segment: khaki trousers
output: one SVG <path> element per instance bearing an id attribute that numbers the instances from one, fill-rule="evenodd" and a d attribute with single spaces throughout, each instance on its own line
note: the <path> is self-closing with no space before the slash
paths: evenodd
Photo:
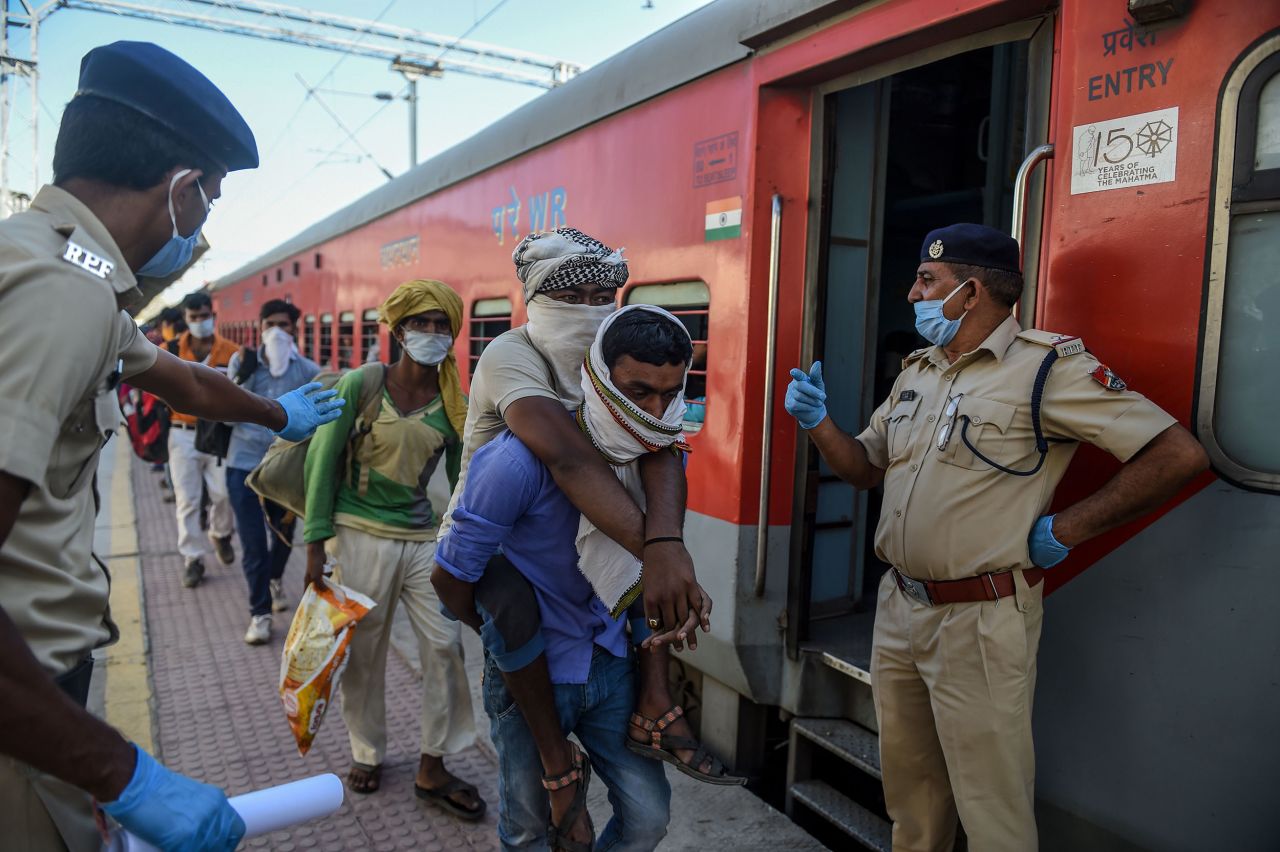
<path id="1" fill-rule="evenodd" d="M 1029 589 L 1020 572 L 1015 578 L 1016 595 L 998 601 L 926 606 L 900 592 L 890 571 L 880 584 L 870 671 L 880 731 L 880 750 L 887 810 L 893 822 L 894 852 L 950 852 L 955 841 L 957 814 L 974 852 L 1035 852 L 1039 844 L 1034 816 L 1034 760 L 1031 721 L 1038 644 L 1041 632 L 1043 583 Z"/>
<path id="2" fill-rule="evenodd" d="M 436 543 L 383 538 L 349 527 L 337 526 L 335 536 L 325 547 L 336 560 L 335 580 L 370 597 L 378 604 L 354 629 L 347 666 L 340 684 L 342 715 L 349 730 L 353 759 L 361 764 L 380 765 L 386 755 L 385 670 L 394 612 L 402 602 L 417 640 L 422 669 L 421 753 L 436 756 L 458 753 L 475 743 L 476 733 L 469 683 L 465 670 L 459 622 L 445 618 L 430 579 Z"/>
<path id="3" fill-rule="evenodd" d="M 0 756 L 0 829 L 3 833 L 0 847 L 8 852 L 97 852 L 102 849 L 102 838 L 97 829 L 93 814 L 91 797 L 86 793 L 6 756 Z"/>

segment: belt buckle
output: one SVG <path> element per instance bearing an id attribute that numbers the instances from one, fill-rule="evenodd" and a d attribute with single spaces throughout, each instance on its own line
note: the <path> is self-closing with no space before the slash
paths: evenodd
<path id="1" fill-rule="evenodd" d="M 934 606 L 933 602 L 930 597 L 926 586 L 923 582 L 910 578 L 894 568 L 894 573 L 899 585 L 900 589 L 905 593 L 916 600 L 928 606 Z"/>

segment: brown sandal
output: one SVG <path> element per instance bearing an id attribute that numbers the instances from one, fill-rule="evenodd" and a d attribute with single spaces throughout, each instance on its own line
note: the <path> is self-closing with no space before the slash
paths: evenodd
<path id="1" fill-rule="evenodd" d="M 579 817 L 586 811 L 587 791 L 592 773 L 589 760 L 576 743 L 569 741 L 572 750 L 571 769 L 559 775 L 542 777 L 542 786 L 549 792 L 555 792 L 573 784 L 577 785 L 572 803 L 564 815 L 559 826 L 548 819 L 547 834 L 548 848 L 554 852 L 594 852 L 594 827 L 589 814 L 586 814 L 587 826 L 593 838 L 589 844 L 570 839 L 569 833 Z"/>
<path id="2" fill-rule="evenodd" d="M 651 744 L 644 744 L 627 735 L 626 747 L 633 752 L 649 758 L 661 760 L 672 765 L 681 772 L 699 781 L 720 786 L 740 786 L 746 784 L 747 778 L 727 774 L 726 767 L 699 742 L 690 738 L 666 734 L 664 730 L 684 715 L 683 708 L 674 704 L 669 710 L 657 719 L 650 719 L 637 712 L 631 715 L 631 725 L 644 730 L 649 736 Z M 687 764 L 674 754 L 675 750 L 694 750 L 692 762 Z M 709 771 L 705 772 L 698 769 L 709 760 Z"/>

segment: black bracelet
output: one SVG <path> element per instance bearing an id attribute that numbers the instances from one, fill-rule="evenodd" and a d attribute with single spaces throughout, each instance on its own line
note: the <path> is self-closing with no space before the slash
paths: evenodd
<path id="1" fill-rule="evenodd" d="M 683 543 L 683 539 L 682 536 L 661 536 L 645 540 L 644 544 L 645 548 L 652 544 L 667 542 L 678 542 Z"/>

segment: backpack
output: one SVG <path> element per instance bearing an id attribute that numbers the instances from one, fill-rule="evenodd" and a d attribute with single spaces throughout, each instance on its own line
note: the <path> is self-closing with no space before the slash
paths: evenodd
<path id="1" fill-rule="evenodd" d="M 143 461 L 151 463 L 168 463 L 167 441 L 170 428 L 169 409 L 157 396 L 122 382 L 117 388 L 117 400 L 126 423 L 127 433 L 135 455 Z"/>
<path id="2" fill-rule="evenodd" d="M 225 422 L 197 418 L 194 440 L 194 447 L 197 451 L 213 455 L 221 461 L 228 453 L 233 427 Z M 237 370 L 231 381 L 240 386 L 250 378 L 257 369 L 259 362 L 257 350 L 249 347 L 243 347 L 240 354 L 241 359 Z"/>
<path id="3" fill-rule="evenodd" d="M 268 449 L 263 459 L 250 473 L 245 483 L 262 498 L 280 505 L 299 517 L 305 514 L 305 462 L 311 437 L 299 442 L 290 442 L 278 437 Z M 380 410 L 387 367 L 379 361 L 356 367 L 362 374 L 357 417 L 346 443 L 341 465 L 345 464 L 349 470 L 357 443 L 370 432 Z M 325 370 L 312 380 L 321 383 L 324 388 L 331 388 L 345 372 Z"/>

